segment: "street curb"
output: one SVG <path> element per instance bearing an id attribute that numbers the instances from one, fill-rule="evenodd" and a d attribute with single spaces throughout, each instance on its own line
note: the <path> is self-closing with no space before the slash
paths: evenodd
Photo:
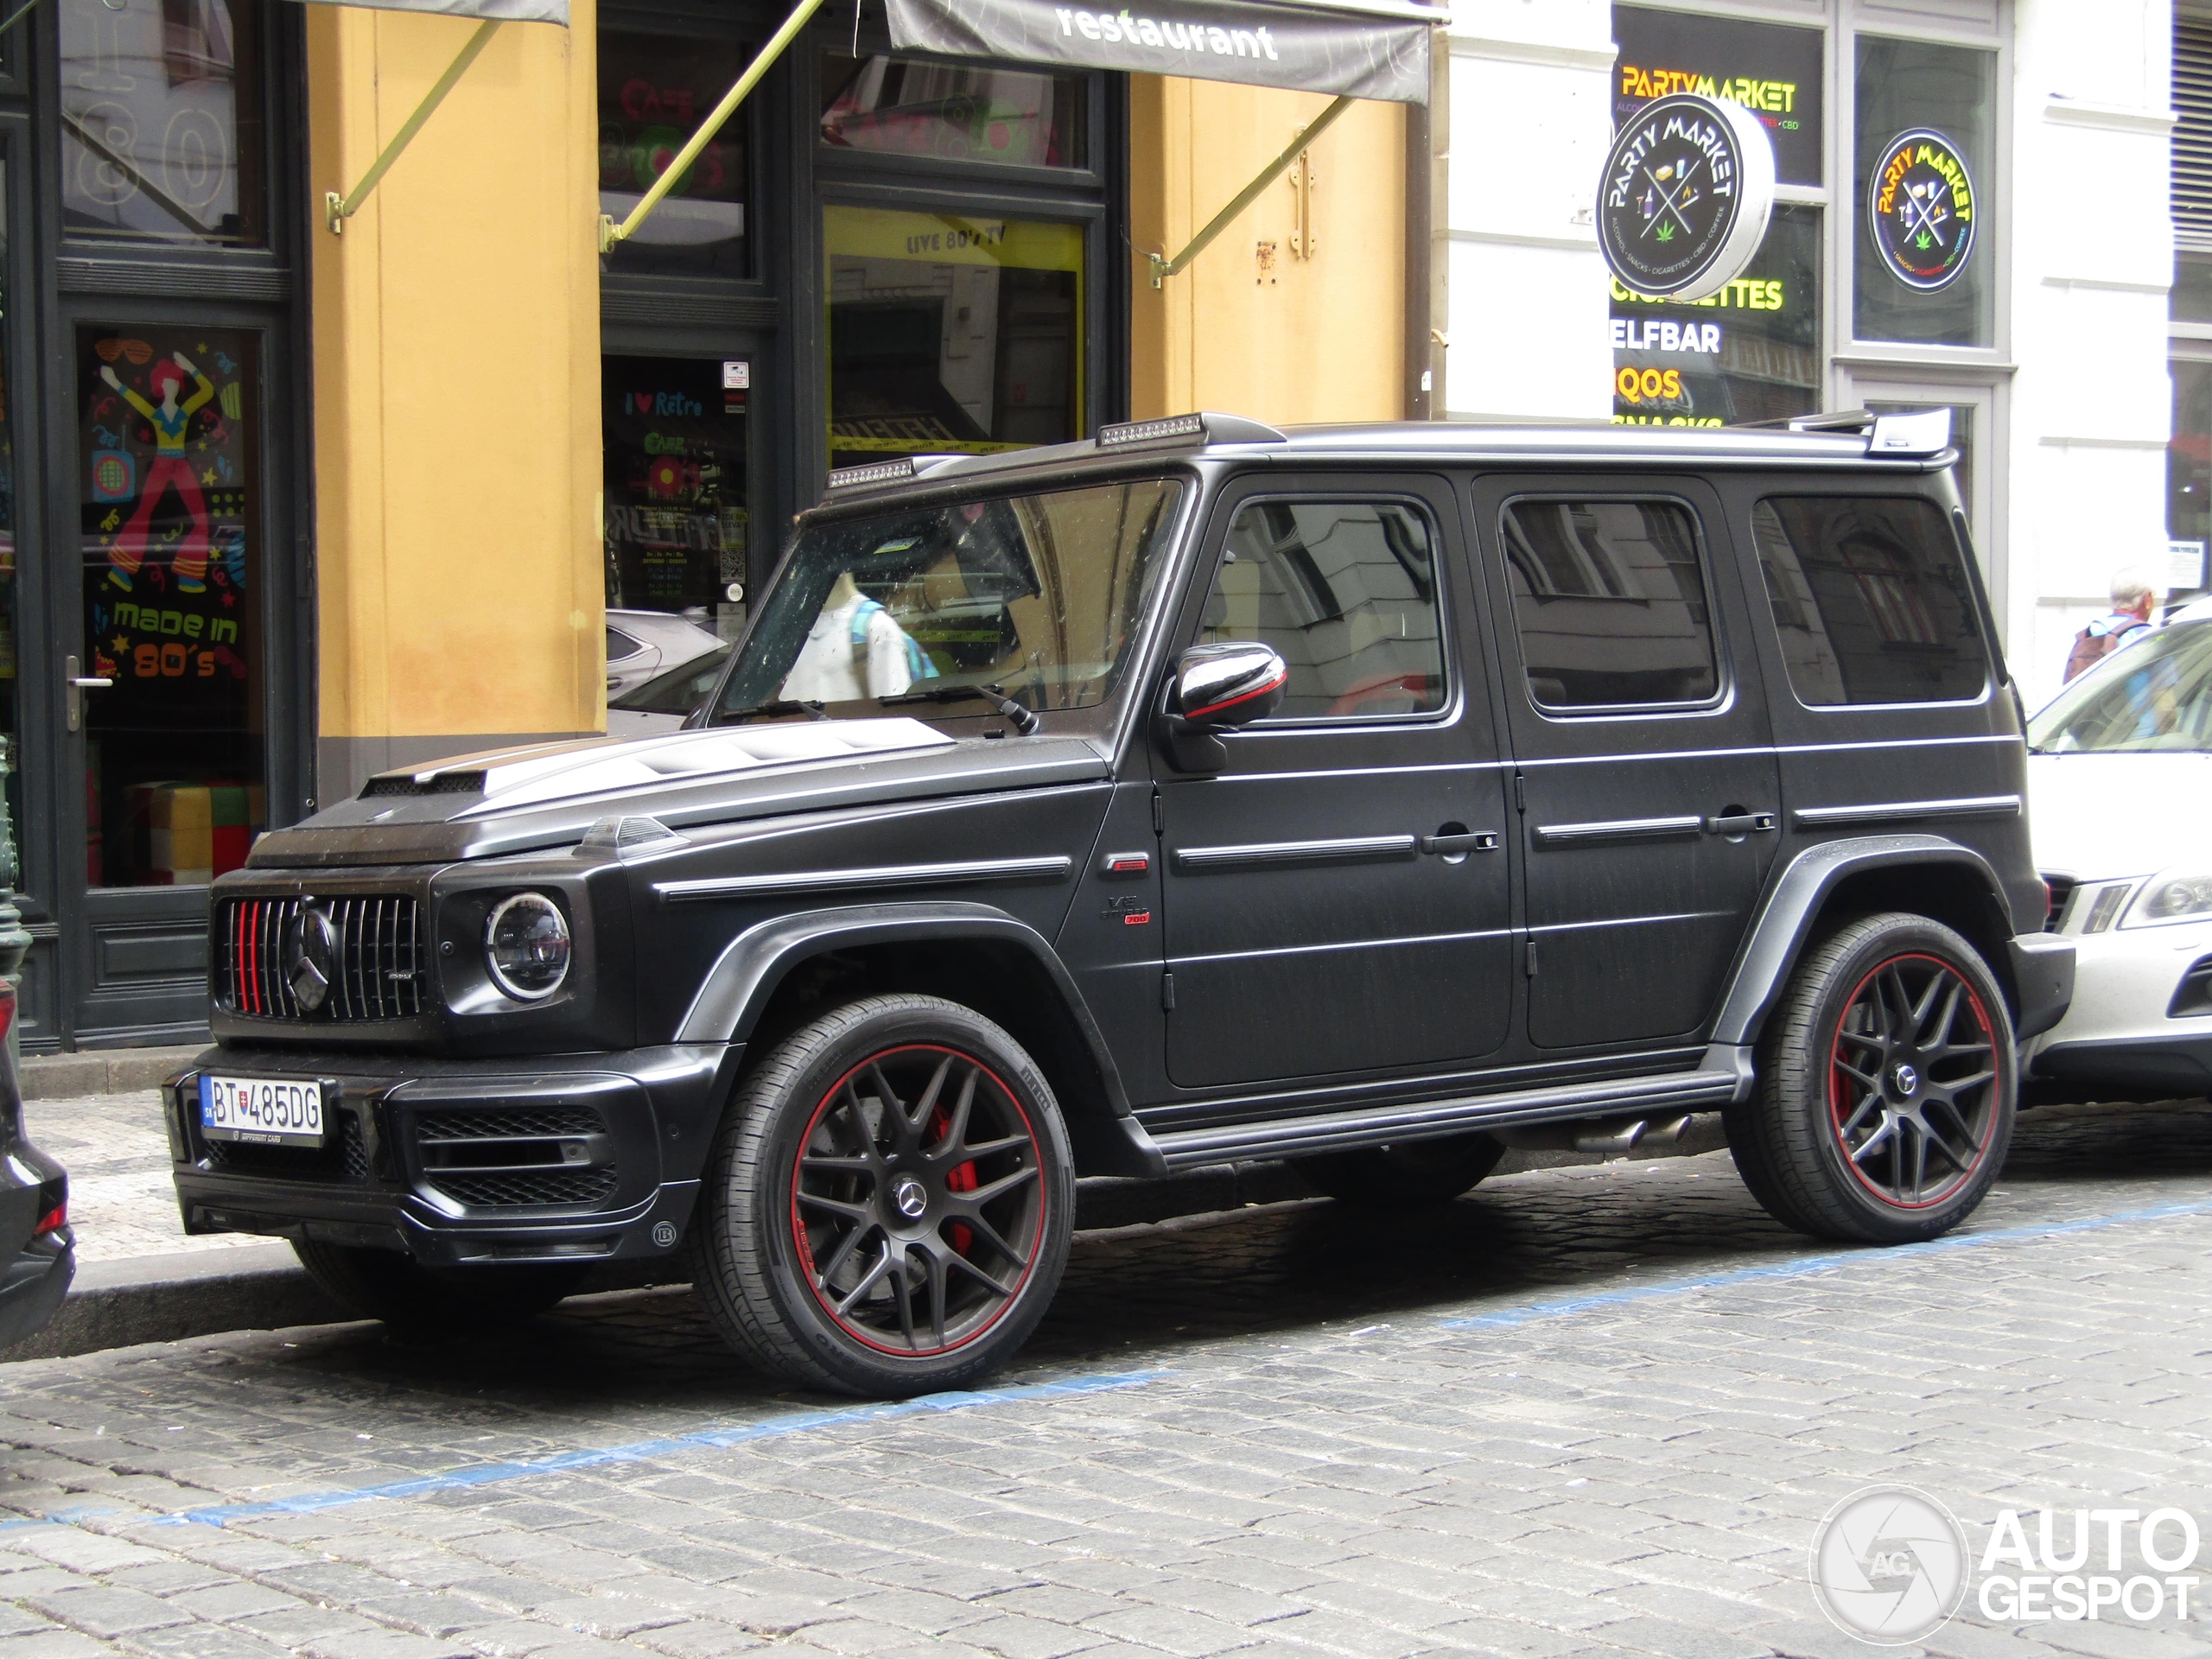
<path id="1" fill-rule="evenodd" d="M 270 1243 L 82 1264 L 56 1318 L 29 1339 L 0 1352 L 0 1363 L 75 1356 L 149 1343 L 176 1341 L 237 1332 L 350 1321 L 355 1317 L 324 1294 L 298 1266 L 289 1243 Z M 1077 1182 L 1077 1230 L 1100 1231 L 1313 1198 L 1315 1193 L 1287 1164 L 1252 1162 L 1206 1167 L 1163 1178 L 1093 1178 Z M 578 1294 L 589 1294 L 686 1282 L 680 1255 L 614 1264 L 595 1270 Z M 1604 1156 L 1567 1152 L 1509 1152 L 1492 1179 L 1531 1169 L 1608 1162 Z M 1697 1155 L 1718 1144 L 1717 1118 L 1675 1147 L 1635 1158 Z"/>
<path id="2" fill-rule="evenodd" d="M 22 1057 L 18 1068 L 21 1093 L 26 1100 L 60 1099 L 136 1092 L 157 1088 L 169 1075 L 186 1067 L 207 1046 L 203 1043 L 181 1047 L 133 1048 Z"/>

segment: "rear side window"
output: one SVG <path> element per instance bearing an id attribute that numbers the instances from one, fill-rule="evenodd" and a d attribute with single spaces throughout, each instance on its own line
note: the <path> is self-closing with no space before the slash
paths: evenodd
<path id="1" fill-rule="evenodd" d="M 1719 690 L 1710 607 L 1699 550 L 1696 523 L 1688 507 L 1676 500 L 1523 499 L 1508 505 L 1503 524 L 1506 571 L 1530 696 L 1541 709 L 1570 711 L 1624 707 L 1695 705 L 1711 701 Z"/>
<path id="2" fill-rule="evenodd" d="M 1753 537 L 1793 690 L 1807 706 L 1972 701 L 1985 690 L 1989 668 L 1959 543 L 1940 507 L 1921 498 L 1767 497 L 1753 509 Z"/>
<path id="3" fill-rule="evenodd" d="M 610 626 L 606 630 L 606 652 L 608 662 L 614 662 L 638 653 L 644 649 L 640 642 Z"/>
<path id="4" fill-rule="evenodd" d="M 1433 534 L 1427 516 L 1411 505 L 1392 501 L 1314 499 L 1256 502 L 1242 508 L 1233 524 L 1202 621 L 1205 641 L 1263 641 L 1281 655 L 1289 671 L 1280 717 L 1296 720 L 1370 717 L 1433 712 L 1443 707 L 1446 693 Z"/>

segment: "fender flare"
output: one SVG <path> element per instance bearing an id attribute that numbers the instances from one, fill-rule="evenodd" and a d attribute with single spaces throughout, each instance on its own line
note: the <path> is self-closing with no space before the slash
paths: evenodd
<path id="1" fill-rule="evenodd" d="M 1071 974 L 1049 941 L 1031 926 L 994 906 L 963 901 L 916 901 L 812 910 L 776 917 L 748 927 L 729 943 L 705 976 L 680 1022 L 677 1043 L 743 1043 L 777 986 L 791 965 L 829 949 L 929 939 L 988 939 L 1013 945 L 1031 957 L 1046 974 L 1096 1067 L 1112 1116 L 1135 1126 L 1124 1088 L 1102 1031 Z"/>
<path id="2" fill-rule="evenodd" d="M 1765 1017 L 1776 1001 L 1827 897 L 1844 879 L 1867 870 L 1910 865 L 1950 865 L 1980 881 L 2002 915 L 2005 913 L 2003 886 L 1987 859 L 1977 850 L 1938 835 L 1911 834 L 1847 838 L 1822 843 L 1801 852 L 1783 872 L 1764 905 L 1723 999 L 1711 1039 L 1714 1045 L 1746 1046 L 1754 1041 Z M 2008 958 L 1989 962 L 1990 969 L 2017 1001 L 2018 991 L 2009 982 L 2014 967 Z"/>

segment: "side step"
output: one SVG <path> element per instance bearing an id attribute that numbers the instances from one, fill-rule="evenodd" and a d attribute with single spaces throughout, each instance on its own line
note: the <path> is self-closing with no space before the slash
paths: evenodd
<path id="1" fill-rule="evenodd" d="M 1477 1130 L 1599 1119 L 1667 1123 L 1691 1111 L 1716 1109 L 1737 1098 L 1751 1082 L 1748 1050 L 1715 1046 L 1698 1070 L 1603 1083 L 1579 1083 L 1516 1091 L 1156 1134 L 1152 1138 L 1169 1170 L 1252 1159 L 1275 1159 L 1460 1135 Z"/>

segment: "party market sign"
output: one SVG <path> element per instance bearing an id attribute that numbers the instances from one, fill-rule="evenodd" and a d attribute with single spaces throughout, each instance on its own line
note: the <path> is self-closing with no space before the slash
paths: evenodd
<path id="1" fill-rule="evenodd" d="M 1743 272 L 1765 235 L 1775 200 L 1776 172 L 1771 143 L 1756 116 L 1738 104 L 1686 93 L 1654 99 L 1639 109 L 1618 131 L 1600 181 L 1598 226 L 1602 256 L 1624 286 L 1640 295 L 1689 302 L 1714 295 Z"/>
<path id="2" fill-rule="evenodd" d="M 1958 149 L 1947 137 L 1931 130 L 1916 130 L 1898 135 L 1885 147 L 1872 174 L 1869 195 L 1870 232 L 1879 258 L 1895 277 L 1907 286 L 1924 292 L 1940 289 L 1956 279 L 1966 267 L 1974 240 L 1975 192 L 1967 164 Z"/>

